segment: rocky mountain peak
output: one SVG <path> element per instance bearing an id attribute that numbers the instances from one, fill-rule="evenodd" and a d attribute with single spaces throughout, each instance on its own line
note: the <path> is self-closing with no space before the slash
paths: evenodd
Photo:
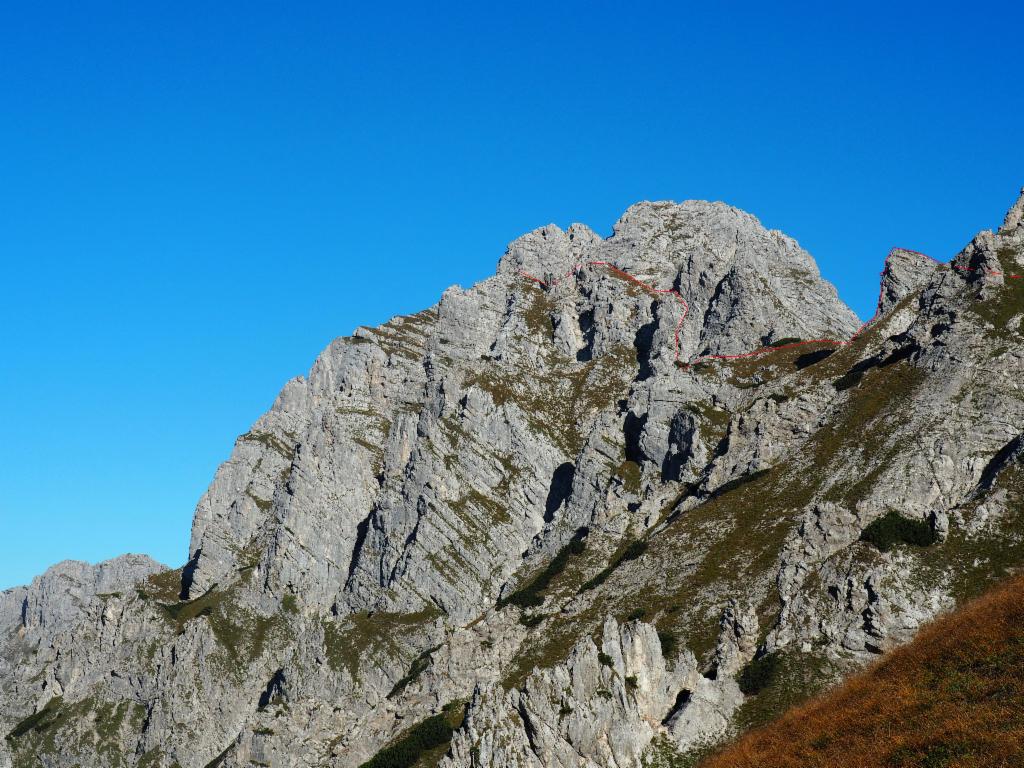
<path id="1" fill-rule="evenodd" d="M 415 607 L 424 599 L 450 607 L 455 594 L 435 563 L 452 557 L 450 535 L 431 531 L 432 519 L 447 520 L 469 498 L 492 498 L 512 512 L 492 527 L 498 552 L 472 554 L 469 562 L 482 557 L 479 585 L 459 580 L 457 604 L 469 615 L 520 565 L 518 555 L 544 541 L 557 542 L 571 526 L 587 524 L 590 502 L 557 517 L 557 532 L 549 536 L 553 512 L 535 499 L 550 497 L 557 468 L 586 462 L 585 435 L 603 420 L 615 420 L 615 399 L 627 398 L 634 378 L 662 387 L 677 364 L 703 356 L 744 352 L 783 338 L 848 338 L 859 322 L 819 274 L 812 258 L 791 239 L 761 226 L 757 219 L 723 203 L 639 203 L 626 211 L 606 241 L 584 225 L 541 227 L 513 241 L 499 262 L 497 276 L 468 289 L 450 288 L 434 308 L 335 343 L 316 361 L 308 379 L 291 382 L 273 409 L 239 444 L 198 507 L 186 580 L 189 595 L 208 589 L 242 565 L 241 551 L 252 551 L 271 591 L 296 590 L 324 605 Z M 507 468 L 465 466 L 465 478 L 437 484 L 437 451 L 466 460 L 461 436 L 495 449 Z M 520 466 L 518 445 L 532 444 L 530 466 Z M 550 381 L 534 392 L 531 382 Z"/>
<path id="2" fill-rule="evenodd" d="M 571 224 L 566 231 L 554 224 L 549 224 L 519 237 L 510 244 L 498 264 L 497 273 L 514 281 L 520 280 L 524 273 L 546 281 L 559 279 L 569 274 L 585 258 L 587 251 L 600 243 L 602 239 L 584 224 Z"/>
<path id="3" fill-rule="evenodd" d="M 1022 188 L 1019 198 L 1006 214 L 1004 221 L 1000 229 L 1000 234 L 1007 234 L 1018 230 L 1024 223 L 1024 188 Z"/>
<path id="4" fill-rule="evenodd" d="M 877 315 L 885 314 L 903 299 L 911 294 L 927 282 L 939 265 L 935 260 L 921 253 L 900 248 L 896 248 L 887 256 L 881 276 L 881 285 L 877 308 Z"/>

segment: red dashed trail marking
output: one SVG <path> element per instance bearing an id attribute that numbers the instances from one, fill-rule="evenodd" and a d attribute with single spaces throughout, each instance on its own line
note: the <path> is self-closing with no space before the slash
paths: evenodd
<path id="1" fill-rule="evenodd" d="M 567 279 L 574 277 L 584 266 L 603 267 L 619 276 L 636 284 L 652 294 L 669 295 L 680 303 L 682 313 L 674 328 L 675 360 L 679 361 L 681 354 L 680 336 L 682 325 L 689 313 L 689 305 L 676 288 L 658 289 L 606 261 L 589 261 L 576 264 L 565 275 L 546 281 L 524 271 L 519 272 L 522 277 L 544 287 L 552 287 Z M 830 344 L 838 346 L 845 346 L 850 344 L 861 335 L 868 326 L 878 319 L 879 314 L 877 310 L 874 316 L 862 324 L 852 336 L 846 340 L 825 338 L 796 341 L 776 346 L 763 346 L 748 352 L 728 355 L 716 354 L 699 356 L 684 364 L 688 367 L 704 360 L 730 360 L 748 358 L 772 351 L 814 344 Z M 949 266 L 955 270 L 967 273 L 982 272 L 982 270 L 951 264 L 945 264 L 924 253 L 903 248 L 895 248 L 890 251 L 885 263 L 898 251 L 924 257 L 941 266 Z M 990 270 L 983 270 L 986 276 L 1002 276 L 1008 279 L 1024 279 L 1024 275 L 1006 273 Z M 881 298 L 880 287 L 879 305 Z"/>
<path id="2" fill-rule="evenodd" d="M 679 360 L 681 347 L 680 340 L 681 327 L 689 311 L 689 306 L 677 289 L 659 289 L 640 280 L 631 274 L 605 261 L 590 261 L 576 265 L 566 274 L 549 283 L 525 272 L 519 273 L 524 277 L 543 286 L 553 286 L 566 279 L 573 276 L 584 266 L 597 266 L 604 267 L 618 275 L 638 285 L 651 293 L 658 294 L 670 295 L 678 301 L 682 307 L 682 313 L 676 324 L 674 332 L 675 350 L 675 359 Z"/>

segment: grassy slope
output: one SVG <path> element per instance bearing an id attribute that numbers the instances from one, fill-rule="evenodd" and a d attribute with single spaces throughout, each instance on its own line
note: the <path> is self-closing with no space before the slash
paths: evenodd
<path id="1" fill-rule="evenodd" d="M 956 612 L 936 620 L 913 641 L 831 693 L 792 710 L 770 725 L 752 732 L 700 765 L 704 768 L 805 768 L 889 766 L 904 768 L 940 768 L 1024 765 L 1024 577 L 1010 579 Z"/>

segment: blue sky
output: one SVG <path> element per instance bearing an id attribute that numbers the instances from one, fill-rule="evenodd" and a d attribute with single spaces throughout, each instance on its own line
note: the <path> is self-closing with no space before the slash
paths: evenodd
<path id="1" fill-rule="evenodd" d="M 470 284 L 490 274 L 507 241 L 544 223 L 584 222 L 604 234 L 627 206 L 640 199 L 721 199 L 798 238 L 861 317 L 871 315 L 882 259 L 897 244 L 947 259 L 979 229 L 996 226 L 1024 181 L 1019 36 L 1024 14 L 1019 3 L 858 3 L 846 9 L 767 3 L 510 4 L 54 3 L 6 4 L 0 14 L 0 257 L 2 267 L 0 386 L 0 588 L 20 583 L 64 557 L 94 561 L 128 551 L 146 552 L 175 567 L 185 561 L 192 510 L 217 466 L 290 376 L 304 372 L 332 337 L 432 304 L 449 283 Z"/>

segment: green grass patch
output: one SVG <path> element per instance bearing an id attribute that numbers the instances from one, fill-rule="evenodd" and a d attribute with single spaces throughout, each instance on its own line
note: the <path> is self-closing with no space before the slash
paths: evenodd
<path id="1" fill-rule="evenodd" d="M 579 590 L 580 593 L 594 589 L 601 584 L 620 566 L 624 563 L 638 558 L 646 551 L 648 544 L 646 540 L 641 539 L 632 542 L 628 545 L 618 555 L 613 558 L 611 563 L 604 569 L 583 584 Z"/>
<path id="2" fill-rule="evenodd" d="M 640 465 L 635 461 L 627 459 L 620 464 L 616 471 L 615 476 L 621 481 L 624 488 L 628 493 L 635 494 L 639 493 L 641 486 L 641 476 L 642 474 Z"/>
<path id="3" fill-rule="evenodd" d="M 180 584 L 180 571 L 168 572 L 152 577 L 139 588 L 140 596 L 145 599 L 166 598 L 173 601 L 157 603 L 159 609 L 171 627 L 180 634 L 189 622 L 205 618 L 215 638 L 225 653 L 226 666 L 240 675 L 245 665 L 259 657 L 266 648 L 269 640 L 275 633 L 279 636 L 288 628 L 283 614 L 261 615 L 242 605 L 237 598 L 239 590 L 252 573 L 251 567 L 239 568 L 240 578 L 225 589 L 215 584 L 198 598 L 185 601 L 177 599 L 176 585 Z M 284 598 L 282 605 L 285 612 L 295 612 L 297 608 L 296 597 L 289 595 Z M 155 653 L 153 648 L 147 655 Z"/>
<path id="4" fill-rule="evenodd" d="M 1010 327 L 1010 320 L 1024 312 L 1024 280 L 1006 278 L 1004 285 L 995 288 L 993 293 L 985 298 L 979 298 L 972 306 L 973 313 L 984 322 L 991 324 L 993 328 L 986 334 L 991 338 L 1004 338 L 1020 328 Z M 1008 246 L 1003 246 L 996 252 L 1004 275 L 1014 272 L 1013 259 L 1016 251 Z"/>
<path id="5" fill-rule="evenodd" d="M 911 418 L 906 405 L 926 379 L 923 371 L 904 361 L 869 371 L 870 384 L 849 390 L 846 402 L 839 406 L 833 418 L 819 429 L 807 446 L 807 452 L 814 467 L 819 471 L 830 467 L 845 466 L 851 470 L 845 473 L 834 473 L 835 479 L 829 482 L 827 474 L 817 490 L 824 491 L 824 499 L 852 507 L 869 493 L 880 476 L 907 446 L 892 437 Z M 849 346 L 841 352 L 847 355 Z"/>
<path id="6" fill-rule="evenodd" d="M 667 629 L 658 630 L 657 634 L 661 648 L 663 658 L 668 659 L 672 659 L 677 655 L 680 645 L 678 635 L 674 632 Z"/>
<path id="7" fill-rule="evenodd" d="M 362 764 L 359 768 L 409 768 L 418 764 L 423 765 L 427 756 L 432 753 L 436 754 L 435 764 L 443 755 L 451 741 L 454 731 L 461 726 L 465 715 L 465 705 L 460 702 L 454 702 L 447 705 L 441 713 L 430 717 L 407 729 L 370 759 Z"/>
<path id="8" fill-rule="evenodd" d="M 514 592 L 504 599 L 499 601 L 497 607 L 501 609 L 507 605 L 514 605 L 524 608 L 541 606 L 544 601 L 544 593 L 548 588 L 553 580 L 565 570 L 572 558 L 583 554 L 586 549 L 585 538 L 586 532 L 578 532 L 535 577 L 524 586 Z"/>
<path id="9" fill-rule="evenodd" d="M 392 665 L 395 660 L 412 656 L 401 643 L 401 639 L 434 620 L 441 612 L 435 607 L 431 606 L 416 612 L 406 614 L 382 612 L 362 612 L 351 614 L 338 621 L 324 621 L 324 644 L 328 665 L 336 672 L 346 670 L 354 680 L 359 680 L 359 671 L 361 664 L 378 662 L 383 668 Z"/>
<path id="10" fill-rule="evenodd" d="M 289 463 L 294 460 L 295 454 L 295 448 L 285 443 L 282 439 L 271 433 L 255 430 L 243 434 L 237 441 L 252 442 L 257 443 L 270 450 L 274 451 Z"/>
<path id="11" fill-rule="evenodd" d="M 62 697 L 57 696 L 50 699 L 44 707 L 20 721 L 5 738 L 9 741 L 13 741 L 32 731 L 39 731 L 44 730 L 59 718 L 61 708 L 63 701 Z"/>
<path id="12" fill-rule="evenodd" d="M 530 429 L 559 449 L 567 460 L 575 460 L 590 434 L 593 421 L 597 414 L 614 406 L 617 401 L 628 395 L 629 387 L 639 368 L 634 347 L 621 345 L 589 361 L 580 362 L 558 354 L 553 347 L 545 347 L 546 365 L 539 368 L 500 367 L 490 363 L 466 377 L 466 386 L 476 386 L 488 394 L 497 407 L 515 407 L 526 421 Z"/>
<path id="13" fill-rule="evenodd" d="M 181 600 L 183 567 L 151 575 L 137 586 L 136 590 L 140 598 L 144 600 L 153 600 L 161 602 L 169 602 Z"/>
<path id="14" fill-rule="evenodd" d="M 18 723 L 6 737 L 6 741 L 13 754 L 15 767 L 57 764 L 57 760 L 46 757 L 69 754 L 95 755 L 95 764 L 113 767 L 127 765 L 122 744 L 122 733 L 140 734 L 145 715 L 145 708 L 141 705 L 127 700 L 111 701 L 90 697 L 69 704 L 60 697 L 53 697 L 42 709 Z"/>
<path id="15" fill-rule="evenodd" d="M 736 713 L 734 721 L 739 733 L 766 724 L 788 709 L 801 703 L 832 685 L 836 678 L 835 673 L 828 661 L 814 654 L 791 651 L 778 651 L 748 664 L 741 672 L 740 678 L 747 676 L 746 681 L 738 680 L 742 690 L 746 687 L 747 698 Z"/>
<path id="16" fill-rule="evenodd" d="M 669 735 L 661 733 L 656 735 L 646 749 L 642 757 L 642 765 L 646 768 L 696 768 L 699 764 L 710 747 L 698 747 L 685 753 L 680 752 L 678 747 Z"/>

